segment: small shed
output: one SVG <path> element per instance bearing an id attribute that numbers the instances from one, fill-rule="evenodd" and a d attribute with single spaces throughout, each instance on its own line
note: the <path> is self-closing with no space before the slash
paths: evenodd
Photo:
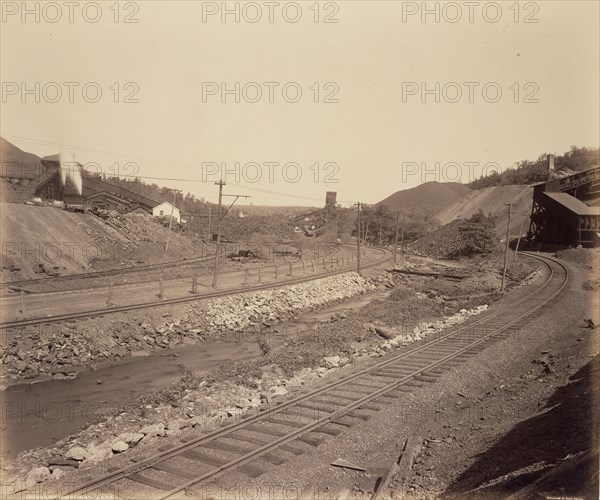
<path id="1" fill-rule="evenodd" d="M 172 215 L 179 224 L 181 221 L 181 214 L 179 209 L 168 202 L 164 202 L 152 208 L 152 215 L 159 217 L 168 217 Z"/>

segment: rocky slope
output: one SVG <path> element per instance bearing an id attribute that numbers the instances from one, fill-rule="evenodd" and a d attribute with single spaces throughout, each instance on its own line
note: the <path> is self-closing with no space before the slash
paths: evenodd
<path id="1" fill-rule="evenodd" d="M 518 237 L 524 215 L 523 234 L 528 230 L 528 218 L 531 212 L 533 190 L 530 186 L 522 185 L 508 185 L 510 186 L 489 187 L 472 191 L 459 198 L 439 211 L 436 216 L 442 224 L 446 224 L 457 219 L 466 219 L 482 210 L 486 216 L 490 213 L 496 217 L 496 234 L 502 238 L 506 236 L 508 203 L 512 203 L 512 214 L 510 231 L 511 237 Z"/>

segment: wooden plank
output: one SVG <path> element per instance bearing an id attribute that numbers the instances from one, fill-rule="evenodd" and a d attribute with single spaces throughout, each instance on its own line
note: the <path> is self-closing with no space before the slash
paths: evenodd
<path id="1" fill-rule="evenodd" d="M 405 441 L 403 451 L 399 459 L 394 462 L 390 468 L 385 478 L 383 478 L 378 484 L 374 493 L 371 498 L 371 500 L 375 500 L 380 496 L 387 486 L 397 474 L 402 483 L 407 477 L 409 472 L 412 468 L 414 461 L 422 446 L 422 438 L 419 436 L 413 436 Z"/>
<path id="2" fill-rule="evenodd" d="M 230 462 L 230 460 L 217 457 L 203 452 L 196 449 L 192 449 L 184 452 L 180 455 L 191 460 L 203 462 L 203 463 L 219 467 L 226 464 Z"/>
<path id="3" fill-rule="evenodd" d="M 422 445 L 422 438 L 419 436 L 413 436 L 407 440 L 405 449 L 400 459 L 398 470 L 398 474 L 399 478 L 403 481 L 407 478 L 408 474 L 411 470 L 415 459 L 421 449 Z"/>
<path id="4" fill-rule="evenodd" d="M 198 476 L 198 474 L 185 470 L 180 467 L 170 463 L 168 461 L 164 461 L 154 465 L 153 468 L 159 470 L 175 475 L 179 477 L 189 479 L 193 479 Z"/>
<path id="5" fill-rule="evenodd" d="M 173 489 L 173 485 L 166 484 L 164 481 L 160 481 L 143 476 L 137 473 L 136 473 L 126 476 L 126 478 L 135 482 L 149 486 L 164 491 L 168 491 Z"/>

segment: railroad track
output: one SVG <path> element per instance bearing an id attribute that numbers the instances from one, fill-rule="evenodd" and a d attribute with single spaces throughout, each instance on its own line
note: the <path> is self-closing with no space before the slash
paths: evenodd
<path id="1" fill-rule="evenodd" d="M 95 279 L 114 276 L 120 276 L 124 274 L 135 273 L 146 271 L 162 270 L 182 266 L 207 262 L 214 259 L 214 253 L 200 257 L 193 258 L 186 260 L 171 261 L 165 263 L 151 264 L 100 271 L 57 276 L 50 276 L 43 278 L 37 278 L 4 282 L 0 283 L 0 288 L 10 289 L 11 288 L 19 288 L 32 285 L 75 280 L 82 279 Z"/>
<path id="2" fill-rule="evenodd" d="M 188 259 L 152 264 L 143 264 L 138 266 L 128 267 L 83 273 L 55 276 L 49 276 L 42 278 L 27 279 L 4 282 L 0 282 L 0 289 L 17 289 L 32 285 L 56 282 L 70 281 L 82 279 L 95 279 L 114 276 L 118 276 L 146 271 L 166 270 L 172 268 L 206 263 L 214 261 L 214 252 L 200 257 L 195 257 Z"/>
<path id="3" fill-rule="evenodd" d="M 98 316 L 168 305 L 220 297 L 233 294 L 251 292 L 302 283 L 351 271 L 352 269 L 347 266 L 327 272 L 286 280 L 254 285 L 231 289 L 168 299 L 167 298 L 154 301 L 120 306 L 115 306 L 83 311 L 48 316 L 10 321 L 0 323 L 0 329 L 5 329 L 58 322 L 75 319 Z M 370 248 L 382 253 L 382 257 L 373 261 L 363 263 L 361 268 L 367 268 L 379 265 L 391 258 L 391 253 L 387 250 L 376 248 Z"/>
<path id="4" fill-rule="evenodd" d="M 106 495 L 116 491 L 137 491 L 140 498 L 172 498 L 181 495 L 187 489 L 201 485 L 235 469 L 250 476 L 260 475 L 264 470 L 251 463 L 255 461 L 277 465 L 321 442 L 324 435 L 338 435 L 342 429 L 369 418 L 373 412 L 421 386 L 436 380 L 446 371 L 457 366 L 498 339 L 508 337 L 520 328 L 524 320 L 556 297 L 564 288 L 568 279 L 568 270 L 554 259 L 533 254 L 526 254 L 548 266 L 548 274 L 543 284 L 532 292 L 496 310 L 490 310 L 475 321 L 455 329 L 405 352 L 387 357 L 375 365 L 273 407 L 241 421 L 181 443 L 143 460 L 81 485 L 65 496 L 71 498 Z"/>

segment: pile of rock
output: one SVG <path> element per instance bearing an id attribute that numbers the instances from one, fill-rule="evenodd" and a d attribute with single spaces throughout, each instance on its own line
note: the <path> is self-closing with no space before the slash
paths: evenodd
<path id="1" fill-rule="evenodd" d="M 268 290 L 216 299 L 209 303 L 205 317 L 208 334 L 225 331 L 238 331 L 267 322 L 291 320 L 298 316 L 301 311 L 318 309 L 329 303 L 367 292 L 373 289 L 374 285 L 356 273 L 351 272 L 273 290 Z"/>
<path id="2" fill-rule="evenodd" d="M 364 293 L 373 289 L 374 285 L 356 273 L 347 273 L 300 284 L 264 291 L 230 296 L 209 301 L 201 307 L 189 308 L 183 319 L 167 319 L 154 325 L 149 319 L 133 325 L 118 320 L 105 327 L 91 320 L 49 326 L 44 328 L 33 327 L 7 330 L 3 338 L 3 352 L 1 361 L 11 379 L 33 378 L 43 374 L 59 378 L 74 377 L 79 369 L 93 366 L 98 363 L 129 357 L 141 357 L 182 345 L 203 342 L 210 336 L 232 332 L 240 332 L 248 328 L 269 323 L 293 319 L 303 311 L 318 309 L 329 303 Z"/>
<path id="3" fill-rule="evenodd" d="M 134 326 L 119 321 L 111 324 L 109 328 L 102 328 L 94 320 L 50 326 L 42 329 L 35 327 L 7 330 L 3 340 L 3 354 L 1 360 L 11 378 L 32 378 L 41 374 L 52 375 L 58 378 L 73 377 L 80 368 L 92 366 L 97 363 L 121 358 L 147 356 L 152 352 L 174 347 L 180 344 L 203 342 L 202 328 L 188 322 L 166 322 L 155 327 L 148 320 Z"/>

